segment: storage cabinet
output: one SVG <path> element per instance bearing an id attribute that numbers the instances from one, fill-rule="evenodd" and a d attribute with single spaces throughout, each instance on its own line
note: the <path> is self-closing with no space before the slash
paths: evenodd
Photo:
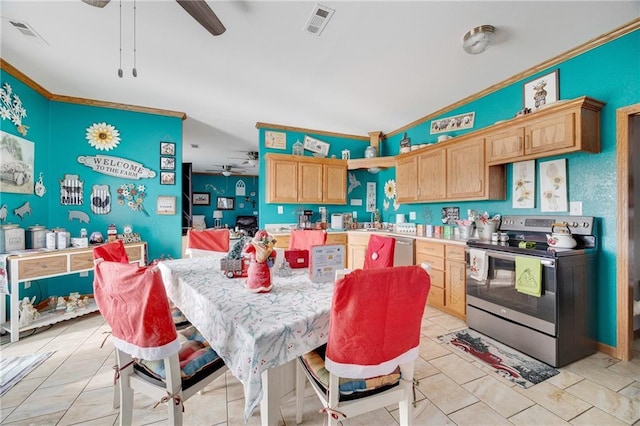
<path id="1" fill-rule="evenodd" d="M 451 244 L 421 240 L 416 240 L 416 264 L 427 263 L 431 266 L 430 276 L 431 280 L 431 288 L 428 299 L 429 304 L 445 311 L 462 319 L 466 318 L 466 269 L 464 245 Z"/>
<path id="2" fill-rule="evenodd" d="M 371 234 L 363 233 L 357 233 L 351 232 L 348 237 L 347 262 L 347 267 L 352 270 L 357 269 L 361 269 L 364 265 L 365 255 L 369 240 Z"/>
<path id="3" fill-rule="evenodd" d="M 346 193 L 347 165 L 346 161 L 342 160 L 272 154 L 265 154 L 267 174 L 266 189 L 266 203 L 272 203 L 346 204 Z"/>
<path id="4" fill-rule="evenodd" d="M 26 326 L 19 326 L 19 287 L 22 282 L 84 272 L 92 270 L 94 266 L 93 257 L 93 247 L 73 248 L 51 251 L 36 252 L 18 255 L 9 255 L 6 260 L 8 266 L 7 277 L 10 288 L 10 294 L 3 295 L 0 305 L 0 328 L 11 333 L 11 342 L 19 341 L 19 332 L 49 325 L 62 321 L 87 314 L 98 310 L 95 301 L 91 301 L 88 306 L 71 312 L 43 312 L 38 319 Z M 125 244 L 125 249 L 131 263 L 139 263 L 141 267 L 146 264 L 147 259 L 146 252 L 147 247 L 145 242 Z M 6 310 L 6 297 L 9 297 L 9 319 Z"/>
<path id="5" fill-rule="evenodd" d="M 396 183 L 397 199 L 399 203 L 408 202 L 444 200 L 446 197 L 446 172 L 445 150 L 439 149 L 428 149 L 398 159 L 396 165 Z"/>
<path id="6" fill-rule="evenodd" d="M 486 176 L 485 175 L 485 159 L 484 138 L 468 140 L 458 144 L 448 146 L 446 149 L 447 169 L 446 188 L 447 199 L 468 199 L 483 198 L 485 195 Z"/>
<path id="7" fill-rule="evenodd" d="M 489 128 L 486 137 L 486 148 L 487 164 L 492 165 L 539 158 L 579 151 L 596 153 L 600 151 L 600 143 L 599 112 L 605 104 L 590 98 L 582 97 L 569 101 L 560 101 L 540 111 L 511 120 Z"/>

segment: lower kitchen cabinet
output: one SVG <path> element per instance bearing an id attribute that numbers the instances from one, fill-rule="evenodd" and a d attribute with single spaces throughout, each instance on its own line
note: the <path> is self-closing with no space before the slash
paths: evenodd
<path id="1" fill-rule="evenodd" d="M 427 241 L 417 239 L 416 244 L 416 264 L 427 263 L 431 266 L 431 287 L 428 299 L 428 304 L 443 310 L 461 319 L 466 319 L 466 279 L 465 246 L 456 244 L 449 244 L 442 242 Z"/>
<path id="2" fill-rule="evenodd" d="M 350 233 L 348 237 L 347 262 L 347 267 L 351 270 L 360 269 L 364 266 L 365 255 L 369 240 L 371 234 L 363 233 L 361 234 L 357 233 Z"/>

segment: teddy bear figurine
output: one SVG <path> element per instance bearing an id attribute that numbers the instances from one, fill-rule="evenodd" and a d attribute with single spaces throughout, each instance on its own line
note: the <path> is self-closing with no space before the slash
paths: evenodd
<path id="1" fill-rule="evenodd" d="M 270 268 L 276 255 L 274 248 L 276 241 L 266 230 L 259 230 L 244 248 L 244 253 L 248 254 L 250 259 L 245 286 L 248 291 L 256 293 L 263 292 L 269 292 L 272 288 Z"/>
<path id="2" fill-rule="evenodd" d="M 27 298 L 29 297 L 24 297 L 23 300 L 19 302 L 19 326 L 25 326 L 30 324 L 40 316 L 40 314 L 34 306 L 35 301 L 36 297 L 35 296 L 31 299 Z"/>

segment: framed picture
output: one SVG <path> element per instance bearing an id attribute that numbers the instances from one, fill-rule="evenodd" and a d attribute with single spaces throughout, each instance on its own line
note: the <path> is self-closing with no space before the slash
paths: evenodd
<path id="1" fill-rule="evenodd" d="M 195 205 L 204 205 L 209 206 L 210 204 L 210 193 L 206 192 L 193 192 L 192 195 L 192 204 Z"/>
<path id="2" fill-rule="evenodd" d="M 539 109 L 558 100 L 559 100 L 559 70 L 556 69 L 555 71 L 530 81 L 523 85 L 523 101 L 524 107 L 534 111 Z"/>
<path id="3" fill-rule="evenodd" d="M 229 197 L 217 197 L 217 209 L 220 210 L 234 210 L 235 208 L 235 198 Z"/>
<path id="4" fill-rule="evenodd" d="M 321 155 L 325 157 L 328 155 L 330 144 L 308 136 L 304 136 L 304 149 Z"/>
<path id="5" fill-rule="evenodd" d="M 163 155 L 168 155 L 175 156 L 175 143 L 161 141 L 160 146 L 160 154 Z"/>
<path id="6" fill-rule="evenodd" d="M 268 148 L 284 150 L 286 149 L 286 133 L 283 132 L 267 131 L 265 133 L 265 147 Z"/>
<path id="7" fill-rule="evenodd" d="M 474 126 L 475 112 L 470 112 L 468 113 L 452 116 L 432 121 L 430 129 L 430 134 L 437 134 L 451 131 L 471 128 Z"/>
<path id="8" fill-rule="evenodd" d="M 176 196 L 158 196 L 157 201 L 156 213 L 159 215 L 176 215 Z"/>
<path id="9" fill-rule="evenodd" d="M 174 185 L 175 183 L 175 172 L 161 172 L 160 175 L 160 183 L 163 185 Z"/>
<path id="10" fill-rule="evenodd" d="M 163 170 L 175 170 L 175 157 L 160 157 L 160 169 Z"/>

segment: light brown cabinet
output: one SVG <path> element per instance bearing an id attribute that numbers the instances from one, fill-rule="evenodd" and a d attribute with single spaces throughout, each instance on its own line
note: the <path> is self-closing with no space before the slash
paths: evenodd
<path id="1" fill-rule="evenodd" d="M 429 149 L 398 159 L 396 163 L 396 183 L 397 199 L 399 203 L 408 202 L 442 200 L 446 198 L 446 171 L 445 150 L 439 149 Z"/>
<path id="2" fill-rule="evenodd" d="M 599 133 L 599 112 L 605 104 L 590 98 L 583 97 L 568 101 L 559 101 L 556 105 L 552 104 L 543 110 L 517 118 L 491 127 L 486 135 L 486 151 L 487 161 L 489 165 L 501 164 L 562 154 L 579 151 L 596 153 L 600 151 Z"/>
<path id="3" fill-rule="evenodd" d="M 467 140 L 454 145 L 450 145 L 446 149 L 447 175 L 446 182 L 446 191 L 447 199 L 466 199 L 483 198 L 485 194 L 486 179 L 485 172 L 484 138 Z"/>
<path id="4" fill-rule="evenodd" d="M 365 255 L 369 240 L 370 235 L 366 233 L 359 234 L 355 233 L 350 233 L 348 237 L 347 264 L 348 269 L 353 270 L 362 268 L 364 264 Z"/>
<path id="5" fill-rule="evenodd" d="M 466 281 L 465 246 L 461 245 L 451 244 L 421 240 L 416 240 L 416 264 L 427 263 L 431 266 L 430 274 L 431 280 L 431 288 L 428 299 L 429 304 L 463 319 L 466 317 Z"/>
<path id="6" fill-rule="evenodd" d="M 267 174 L 266 185 L 267 192 L 266 197 L 266 203 L 299 203 L 346 204 L 347 163 L 343 160 L 272 154 L 265 154 Z"/>

